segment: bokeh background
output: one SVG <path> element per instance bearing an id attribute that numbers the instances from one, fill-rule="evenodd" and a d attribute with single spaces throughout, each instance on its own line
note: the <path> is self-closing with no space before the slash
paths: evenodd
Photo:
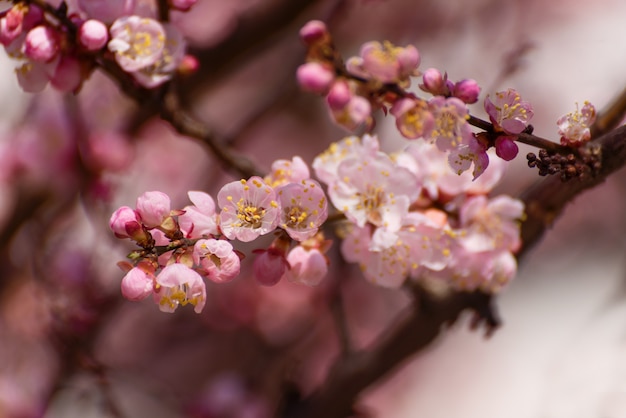
<path id="1" fill-rule="evenodd" d="M 322 286 L 312 289 L 285 282 L 269 289 L 258 286 L 247 270 L 234 283 L 210 286 L 208 306 L 200 316 L 183 308 L 172 315 L 160 313 L 150 301 L 131 303 L 119 297 L 120 270 L 115 266 L 133 247 L 112 237 L 106 222 L 118 205 L 133 205 L 137 196 L 147 190 L 161 190 L 172 196 L 175 207 L 187 205 L 186 190 L 203 190 L 213 194 L 232 178 L 201 144 L 178 135 L 146 109 L 125 98 L 107 77 L 95 73 L 77 97 L 64 97 L 50 90 L 35 96 L 21 93 L 12 72 L 13 63 L 2 54 L 0 133 L 0 385 L 0 417 L 271 417 L 287 376 L 306 394 L 318 385 L 339 348 L 328 302 L 339 293 L 343 296 L 348 323 L 358 346 L 365 346 L 394 320 L 408 298 L 400 292 L 377 288 L 364 282 L 357 270 L 334 259 L 334 268 Z M 556 140 L 556 119 L 587 99 L 601 109 L 626 87 L 626 4 L 618 0 L 581 1 L 577 0 L 326 0 L 297 2 L 272 0 L 200 0 L 192 12 L 174 17 L 203 61 L 200 72 L 179 85 L 187 107 L 208 124 L 222 142 L 234 145 L 266 170 L 274 159 L 300 155 L 307 161 L 347 134 L 330 123 L 321 99 L 297 90 L 294 73 L 305 52 L 296 35 L 300 26 L 311 18 L 326 20 L 344 57 L 356 54 L 361 43 L 374 39 L 415 45 L 422 55 L 422 68 L 434 67 L 447 71 L 451 79 L 474 78 L 483 86 L 483 94 L 514 86 L 535 108 L 533 124 L 538 135 Z M 489 339 L 468 329 L 468 320 L 461 320 L 425 351 L 363 395 L 362 405 L 376 417 L 482 418 L 487 417 L 528 418 L 626 417 L 626 295 L 625 288 L 626 179 L 623 171 L 571 203 L 546 236 L 521 262 L 519 275 L 498 298 L 504 326 Z M 517 195 L 536 180 L 536 173 L 526 167 L 524 146 L 496 192 Z M 391 152 L 404 144 L 389 120 L 379 117 L 377 131 L 385 149 Z M 244 252 L 262 246 L 263 242 L 241 248 Z M 252 36 L 242 29 L 260 27 Z M 479 105 L 472 112 L 484 116 Z"/>

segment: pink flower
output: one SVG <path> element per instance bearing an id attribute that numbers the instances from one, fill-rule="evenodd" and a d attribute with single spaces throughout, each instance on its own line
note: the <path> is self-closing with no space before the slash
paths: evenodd
<path id="1" fill-rule="evenodd" d="M 59 51 L 59 40 L 56 31 L 51 27 L 40 25 L 30 30 L 26 36 L 24 43 L 24 53 L 26 57 L 39 62 L 49 62 L 56 56 Z"/>
<path id="2" fill-rule="evenodd" d="M 302 241 L 314 236 L 327 217 L 327 199 L 319 183 L 313 180 L 303 180 L 297 183 L 290 183 L 280 187 L 277 193 L 281 208 L 281 212 L 279 224 L 281 228 L 285 229 L 291 238 L 297 241 Z"/>
<path id="3" fill-rule="evenodd" d="M 165 33 L 165 43 L 160 55 L 152 64 L 145 66 L 133 73 L 133 77 L 143 86 L 149 88 L 155 87 L 169 80 L 177 70 L 185 55 L 186 41 L 180 32 L 172 24 L 164 24 L 163 26 Z"/>
<path id="4" fill-rule="evenodd" d="M 318 94 L 326 94 L 329 90 L 331 85 L 335 78 L 334 72 L 326 66 L 317 62 L 309 62 L 298 67 L 296 75 L 298 83 L 303 90 L 306 91 Z"/>
<path id="5" fill-rule="evenodd" d="M 378 137 L 365 134 L 362 138 L 354 136 L 347 137 L 340 141 L 331 144 L 329 148 L 315 158 L 312 165 L 315 171 L 316 176 L 323 182 L 329 185 L 335 181 L 338 175 L 338 167 L 345 159 L 352 158 L 366 159 L 380 155 Z"/>
<path id="6" fill-rule="evenodd" d="M 148 18 L 136 16 L 128 16 L 117 19 L 110 28 L 111 39 L 108 44 L 108 49 L 115 54 L 115 59 L 123 70 L 132 73 L 156 64 L 161 57 L 165 46 L 166 35 L 163 27 L 158 21 Z"/>
<path id="7" fill-rule="evenodd" d="M 25 92 L 32 93 L 37 93 L 43 91 L 48 84 L 50 79 L 50 74 L 53 73 L 56 67 L 57 62 L 56 60 L 50 63 L 42 63 L 31 61 L 24 63 L 21 67 L 16 68 L 16 72 L 18 83 Z"/>
<path id="8" fill-rule="evenodd" d="M 163 312 L 174 312 L 180 306 L 184 306 L 188 304 L 193 304 L 195 313 L 200 313 L 204 307 L 206 300 L 206 287 L 201 277 L 197 272 L 182 264 L 178 263 L 167 265 L 156 277 L 156 281 L 155 290 L 153 294 L 155 302 L 159 305 L 159 309 Z"/>
<path id="9" fill-rule="evenodd" d="M 289 268 L 289 264 L 285 258 L 285 254 L 282 250 L 272 247 L 271 247 L 266 250 L 257 250 L 253 251 L 257 254 L 253 264 L 254 275 L 258 283 L 265 286 L 273 286 L 279 282 L 282 277 Z"/>
<path id="10" fill-rule="evenodd" d="M 578 110 L 578 104 L 576 104 L 576 111 L 567 114 L 558 119 L 557 123 L 559 135 L 561 136 L 561 144 L 567 146 L 579 146 L 590 140 L 591 136 L 590 129 L 591 125 L 595 122 L 596 116 L 596 111 L 594 106 L 586 100 L 582 109 Z"/>
<path id="11" fill-rule="evenodd" d="M 495 93 L 495 98 L 493 103 L 488 96 L 485 98 L 484 105 L 485 110 L 489 116 L 496 130 L 505 132 L 510 135 L 515 135 L 520 133 L 526 129 L 530 120 L 534 114 L 530 102 L 522 101 L 518 92 L 512 89 Z"/>
<path id="12" fill-rule="evenodd" d="M 470 125 L 467 122 L 468 110 L 465 104 L 459 99 L 454 97 L 446 98 L 439 96 L 429 99 L 429 105 L 435 120 L 434 128 L 430 134 L 430 139 L 435 142 L 438 148 L 442 151 L 449 151 L 461 145 L 468 145 L 473 137 Z"/>
<path id="13" fill-rule="evenodd" d="M 403 218 L 408 211 L 409 206 L 419 195 L 421 188 L 417 178 L 407 169 L 396 165 L 387 155 L 381 153 L 375 157 L 367 159 L 349 158 L 343 161 L 338 167 L 336 180 L 329 186 L 328 192 L 334 206 L 343 212 L 349 220 L 362 227 L 367 223 L 386 228 L 392 232 L 398 231 Z"/>
<path id="14" fill-rule="evenodd" d="M 121 284 L 121 291 L 123 296 L 130 301 L 139 301 L 144 299 L 153 293 L 154 285 L 154 275 L 146 273 L 144 270 L 138 267 L 134 267 L 123 277 Z"/>
<path id="15" fill-rule="evenodd" d="M 240 259 L 229 242 L 225 240 L 207 239 L 201 239 L 194 244 L 193 257 L 194 263 L 202 269 L 202 273 L 206 275 L 209 279 L 217 283 L 228 282 L 240 274 Z"/>
<path id="16" fill-rule="evenodd" d="M 248 242 L 273 231 L 278 224 L 280 213 L 280 208 L 274 189 L 263 182 L 262 178 L 254 176 L 247 180 L 235 181 L 224 185 L 218 194 L 218 203 L 221 209 L 220 218 L 220 229 L 228 239 L 237 239 L 241 241 Z"/>
<path id="17" fill-rule="evenodd" d="M 108 41 L 108 29 L 100 20 L 90 19 L 81 24 L 78 34 L 78 38 L 81 45 L 88 51 L 96 51 L 102 49 Z"/>
<path id="18" fill-rule="evenodd" d="M 159 227 L 170 215 L 170 200 L 169 196 L 162 192 L 156 191 L 150 191 L 143 194 L 137 198 L 136 207 L 137 212 L 143 224 L 149 228 Z"/>
<path id="19" fill-rule="evenodd" d="M 352 92 L 349 84 L 344 80 L 338 80 L 333 83 L 326 99 L 331 115 L 337 124 L 349 131 L 353 131 L 362 126 L 371 124 L 372 120 L 371 113 L 371 105 L 368 100 Z"/>
<path id="20" fill-rule="evenodd" d="M 474 164 L 473 177 L 475 180 L 485 171 L 489 164 L 489 159 L 486 147 L 479 142 L 476 138 L 472 137 L 468 142 L 468 144 L 462 144 L 450 151 L 448 161 L 451 168 L 459 175 L 465 171 L 468 170 L 472 163 Z"/>
<path id="21" fill-rule="evenodd" d="M 286 160 L 280 159 L 273 162 L 271 167 L 271 171 L 269 175 L 265 177 L 264 181 L 273 187 L 277 187 L 289 183 L 296 183 L 310 178 L 310 173 L 307 165 L 300 156 L 295 156 L 290 160 Z"/>
<path id="22" fill-rule="evenodd" d="M 180 229 L 186 238 L 199 238 L 218 234 L 216 209 L 214 201 L 212 197 L 204 192 L 196 191 L 189 191 L 188 196 L 190 200 L 194 205 L 184 207 L 184 214 L 180 215 L 178 219 Z"/>
<path id="23" fill-rule="evenodd" d="M 434 118 L 430 110 L 427 102 L 419 98 L 413 99 L 404 98 L 395 102 L 389 111 L 396 119 L 396 125 L 401 134 L 406 138 L 413 139 L 428 136 L 434 127 Z"/>
<path id="24" fill-rule="evenodd" d="M 363 44 L 361 48 L 360 57 L 354 57 L 348 60 L 346 64 L 348 70 L 355 75 L 363 77 L 377 80 L 383 83 L 397 83 L 405 87 L 410 86 L 410 77 L 417 74 L 417 69 L 420 62 L 420 56 L 418 51 L 414 46 L 410 45 L 406 47 L 398 47 L 388 42 L 381 43 L 374 41 Z"/>
<path id="25" fill-rule="evenodd" d="M 0 41 L 4 46 L 8 46 L 10 44 L 22 34 L 25 11 L 29 10 L 21 4 L 18 4 L 9 9 L 0 20 Z"/>
<path id="26" fill-rule="evenodd" d="M 462 206 L 460 212 L 460 224 L 465 232 L 460 240 L 466 248 L 474 252 L 483 251 L 501 250 L 512 251 L 518 250 L 521 244 L 519 220 L 523 217 L 524 206 L 522 202 L 504 195 L 491 199 L 484 196 L 476 196 L 469 199 Z"/>
<path id="27" fill-rule="evenodd" d="M 310 286 L 317 286 L 324 278 L 328 271 L 328 261 L 319 249 L 315 248 L 307 249 L 300 245 L 298 245 L 291 250 L 287 256 L 287 262 L 289 263 L 290 269 L 284 273 L 284 278 L 290 281 Z"/>

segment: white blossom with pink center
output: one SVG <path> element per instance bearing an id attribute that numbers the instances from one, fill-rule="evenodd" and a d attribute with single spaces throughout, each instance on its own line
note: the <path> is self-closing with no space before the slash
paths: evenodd
<path id="1" fill-rule="evenodd" d="M 240 260 L 229 241 L 224 240 L 208 239 L 201 239 L 194 244 L 193 257 L 194 264 L 200 267 L 203 273 L 211 280 L 217 283 L 221 283 L 230 281 L 240 274 Z"/>
<path id="2" fill-rule="evenodd" d="M 279 226 L 285 230 L 291 238 L 297 241 L 302 241 L 314 236 L 327 217 L 327 201 L 326 196 L 319 183 L 314 180 L 303 180 L 297 183 L 289 183 L 277 189 L 278 198 L 281 208 L 280 221 Z"/>
<path id="3" fill-rule="evenodd" d="M 278 202 L 275 190 L 264 182 L 262 178 L 254 176 L 248 180 L 234 181 L 223 186 L 217 195 L 218 204 L 221 209 L 220 218 L 220 227 L 223 234 L 229 239 L 237 239 L 244 242 L 248 242 L 271 232 L 277 227 L 280 217 L 280 206 Z"/>
<path id="4" fill-rule="evenodd" d="M 420 56 L 418 51 L 414 46 L 398 47 L 389 42 L 382 43 L 375 41 L 371 41 L 362 45 L 359 57 L 353 57 L 348 59 L 346 63 L 348 71 L 355 75 L 365 78 L 378 80 L 382 83 L 397 83 L 404 87 L 410 86 L 410 77 L 418 75 L 417 69 L 420 63 Z"/>
<path id="5" fill-rule="evenodd" d="M 581 110 L 578 109 L 578 104 L 576 104 L 576 111 L 566 114 L 557 120 L 558 132 L 561 137 L 561 144 L 567 146 L 579 146 L 590 140 L 591 136 L 590 127 L 595 122 L 596 116 L 596 110 L 594 106 L 586 100 Z"/>
<path id="6" fill-rule="evenodd" d="M 421 187 L 416 176 L 407 169 L 396 165 L 387 154 L 380 153 L 376 156 L 365 159 L 361 158 L 348 158 L 339 165 L 336 179 L 329 187 L 328 193 L 334 206 L 345 214 L 348 219 L 362 228 L 367 222 L 377 227 L 382 227 L 391 232 L 398 231 L 411 203 L 419 196 Z"/>
<path id="7" fill-rule="evenodd" d="M 162 25 L 154 19 L 132 15 L 119 18 L 113 24 L 110 29 L 111 39 L 108 44 L 108 49 L 115 54 L 115 58 L 117 62 L 123 70 L 132 73 L 154 65 L 161 59 L 166 42 L 166 34 Z"/>
<path id="8" fill-rule="evenodd" d="M 194 306 L 194 310 L 197 314 L 201 312 L 206 302 L 206 287 L 202 278 L 197 272 L 183 264 L 178 263 L 174 263 L 165 267 L 156 277 L 156 283 L 153 295 L 155 302 L 159 305 L 159 309 L 163 312 L 173 312 L 180 306 L 184 306 L 190 304 Z"/>
<path id="9" fill-rule="evenodd" d="M 184 207 L 184 213 L 178 217 L 179 226 L 181 230 L 186 238 L 200 238 L 218 234 L 216 208 L 215 203 L 212 197 L 206 193 L 198 191 L 189 191 L 188 196 L 193 205 Z"/>
<path id="10" fill-rule="evenodd" d="M 362 138 L 355 136 L 347 137 L 340 141 L 333 143 L 322 153 L 315 158 L 312 165 L 316 175 L 321 181 L 328 185 L 334 182 L 338 175 L 338 166 L 345 160 L 349 158 L 359 158 L 366 159 L 380 155 L 378 137 L 365 134 Z"/>
<path id="11" fill-rule="evenodd" d="M 182 34 L 172 24 L 163 24 L 163 28 L 165 32 L 165 43 L 160 55 L 152 64 L 144 67 L 133 73 L 133 77 L 144 87 L 151 88 L 158 86 L 171 79 L 181 62 L 184 56 L 186 48 L 186 42 Z"/>
<path id="12" fill-rule="evenodd" d="M 524 214 L 524 206 L 521 201 L 504 195 L 489 199 L 485 196 L 474 196 L 465 201 L 460 210 L 459 216 L 461 228 L 465 231 L 460 241 L 464 247 L 473 252 L 497 250 L 517 251 L 521 245 L 520 230 L 520 221 Z"/>
<path id="13" fill-rule="evenodd" d="M 434 118 L 434 127 L 430 133 L 429 139 L 434 142 L 441 151 L 448 151 L 453 150 L 462 145 L 468 145 L 473 135 L 471 128 L 467 121 L 469 113 L 465 104 L 459 99 L 455 97 L 446 98 L 441 96 L 437 96 L 429 99 L 429 106 Z"/>
<path id="14" fill-rule="evenodd" d="M 527 126 L 534 113 L 530 103 L 522 100 L 518 92 L 512 88 L 507 90 L 495 93 L 495 97 L 493 101 L 487 96 L 484 102 L 484 107 L 495 129 L 513 135 L 521 133 Z"/>

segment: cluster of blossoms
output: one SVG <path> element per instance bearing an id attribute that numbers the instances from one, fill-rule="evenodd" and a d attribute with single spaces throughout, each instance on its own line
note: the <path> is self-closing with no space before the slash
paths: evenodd
<path id="1" fill-rule="evenodd" d="M 119 264 L 127 273 L 122 282 L 122 294 L 130 300 L 140 300 L 152 295 L 162 311 L 172 312 L 180 305 L 193 304 L 197 313 L 201 311 L 206 299 L 206 288 L 203 277 L 217 283 L 228 282 L 240 274 L 240 253 L 233 248 L 232 240 L 249 242 L 276 231 L 276 238 L 267 249 L 256 250 L 257 256 L 254 263 L 255 276 L 262 285 L 273 285 L 283 278 L 309 285 L 317 285 L 327 273 L 327 261 L 324 255 L 329 245 L 318 230 L 327 218 L 327 199 L 319 183 L 309 178 L 309 169 L 298 156 L 291 161 L 279 160 L 274 163 L 272 173 L 265 178 L 253 177 L 247 180 L 235 181 L 224 185 L 217 195 L 218 212 L 214 199 L 206 193 L 194 191 L 187 193 L 193 204 L 180 210 L 172 210 L 169 196 L 159 191 L 147 192 L 138 198 L 135 209 L 125 206 L 115 211 L 110 220 L 110 227 L 118 238 L 130 238 L 143 249 L 132 252 L 130 257 L 135 262 Z"/>
<path id="2" fill-rule="evenodd" d="M 404 137 L 411 139 L 421 138 L 436 145 L 439 150 L 449 154 L 448 161 L 453 170 L 460 174 L 473 166 L 474 179 L 481 175 L 489 163 L 487 148 L 494 147 L 498 156 L 506 160 L 514 158 L 518 151 L 514 142 L 515 136 L 525 130 L 533 113 L 529 103 L 521 101 L 519 94 L 513 90 L 497 93 L 493 102 L 487 97 L 484 107 L 493 122 L 493 131 L 488 135 L 476 136 L 468 123 L 469 115 L 468 105 L 478 101 L 480 88 L 474 80 L 466 79 L 455 82 L 448 80 L 447 75 L 434 68 L 427 69 L 422 74 L 418 69 L 421 59 L 418 51 L 414 46 L 399 47 L 390 43 L 368 42 L 362 46 L 359 57 L 350 57 L 344 66 L 340 57 L 333 47 L 331 38 L 324 24 L 318 21 L 311 21 L 302 28 L 300 34 L 308 49 L 307 62 L 298 69 L 297 77 L 302 89 L 326 96 L 327 105 L 335 122 L 351 132 L 364 126 L 368 129 L 373 128 L 372 110 L 381 109 L 395 117 L 397 128 Z M 433 96 L 428 101 L 404 90 L 411 85 L 411 77 L 422 76 L 422 82 L 418 87 Z"/>
<path id="3" fill-rule="evenodd" d="M 491 200 L 485 196 L 497 182 L 502 174 L 502 164 L 494 164 L 486 174 L 474 182 L 468 172 L 460 176 L 450 171 L 445 156 L 435 145 L 424 142 L 413 143 L 403 151 L 391 156 L 380 151 L 377 137 L 366 135 L 362 138 L 349 137 L 335 144 L 315 159 L 313 166 L 318 177 L 328 185 L 328 193 L 332 204 L 344 214 L 347 220 L 342 229 L 343 241 L 340 249 L 345 259 L 359 264 L 364 275 L 369 281 L 385 287 L 398 287 L 408 280 L 441 279 L 457 289 L 470 290 L 499 291 L 516 273 L 515 253 L 520 247 L 519 222 L 523 217 L 523 203 L 504 195 Z"/>
<path id="4" fill-rule="evenodd" d="M 70 14 L 60 8 L 51 19 L 47 14 L 51 12 L 29 2 L 19 2 L 0 14 L 0 41 L 9 55 L 22 63 L 16 70 L 19 84 L 26 92 L 40 92 L 50 83 L 55 88 L 64 92 L 77 91 L 94 68 L 97 59 L 112 59 L 111 53 L 121 69 L 131 74 L 138 83 L 149 88 L 157 86 L 169 80 L 182 63 L 186 46 L 183 37 L 173 25 L 161 23 L 154 18 L 156 12 L 132 0 L 77 0 L 78 9 Z M 169 7 L 180 10 L 188 10 L 196 1 L 177 1 L 171 0 Z M 63 14 L 64 20 L 59 23 L 59 14 Z M 190 62 L 190 71 L 194 68 Z"/>

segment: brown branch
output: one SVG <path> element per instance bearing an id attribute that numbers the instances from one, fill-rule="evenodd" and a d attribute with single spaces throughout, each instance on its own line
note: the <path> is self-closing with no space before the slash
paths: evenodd
<path id="1" fill-rule="evenodd" d="M 567 204 L 584 191 L 601 183 L 611 174 L 626 164 L 626 126 L 621 127 L 602 136 L 590 145 L 600 146 L 602 167 L 598 174 L 585 180 L 573 180 L 566 182 L 562 182 L 559 176 L 550 176 L 539 181 L 525 191 L 520 197 L 526 205 L 526 214 L 527 218 L 523 224 L 521 232 L 523 247 L 519 257 L 540 240 L 544 233 L 561 213 Z"/>
<path id="2" fill-rule="evenodd" d="M 413 292 L 416 299 L 414 304 L 404 313 L 405 319 L 399 322 L 380 337 L 373 347 L 337 359 L 331 368 L 324 385 L 316 392 L 306 399 L 286 405 L 282 416 L 289 418 L 310 418 L 315 417 L 342 418 L 354 415 L 354 405 L 360 393 L 366 388 L 399 367 L 408 358 L 431 344 L 438 336 L 445 325 L 454 323 L 462 312 L 468 309 L 473 310 L 479 321 L 485 321 L 488 332 L 499 326 L 499 320 L 492 305 L 492 296 L 478 292 L 468 293 L 452 292 L 443 296 L 437 296 L 424 288 L 416 286 Z"/>
<path id="3" fill-rule="evenodd" d="M 595 138 L 605 134 L 610 131 L 616 128 L 626 115 L 626 87 L 618 97 L 597 115 L 596 121 L 591 128 L 591 134 L 592 138 Z"/>

